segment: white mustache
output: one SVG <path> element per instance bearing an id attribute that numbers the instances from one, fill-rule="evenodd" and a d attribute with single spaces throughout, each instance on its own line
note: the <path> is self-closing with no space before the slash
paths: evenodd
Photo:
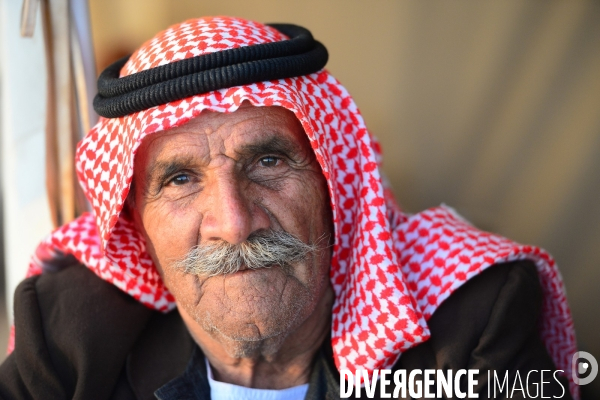
<path id="1" fill-rule="evenodd" d="M 172 267 L 194 275 L 214 276 L 230 274 L 237 272 L 245 268 L 254 270 L 276 266 L 287 268 L 294 264 L 305 260 L 320 249 L 318 244 L 307 244 L 296 237 L 284 231 L 263 230 L 252 234 L 245 242 L 235 245 L 222 241 L 196 246 L 189 251 L 184 258 L 175 262 Z"/>

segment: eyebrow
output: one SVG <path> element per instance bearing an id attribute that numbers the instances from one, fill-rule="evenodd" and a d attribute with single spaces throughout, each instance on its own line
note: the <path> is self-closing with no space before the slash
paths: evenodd
<path id="1" fill-rule="evenodd" d="M 179 155 L 167 161 L 157 161 L 150 167 L 146 177 L 147 181 L 151 184 L 149 186 L 157 182 L 161 182 L 165 180 L 170 176 L 177 172 L 188 168 L 194 164 L 194 157 L 189 155 Z"/>
<path id="2" fill-rule="evenodd" d="M 270 135 L 257 143 L 252 143 L 244 145 L 236 152 L 244 156 L 268 153 L 291 155 L 298 153 L 301 148 L 299 145 L 288 139 L 280 136 L 276 136 L 276 134 L 270 134 Z"/>

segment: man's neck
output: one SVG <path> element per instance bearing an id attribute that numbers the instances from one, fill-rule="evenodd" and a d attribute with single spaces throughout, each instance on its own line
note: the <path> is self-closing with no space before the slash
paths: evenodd
<path id="1" fill-rule="evenodd" d="M 329 335 L 331 319 L 331 310 L 334 298 L 333 291 L 329 288 L 311 315 L 293 332 L 285 337 L 276 336 L 262 341 L 249 343 L 236 343 L 232 340 L 216 333 L 208 333 L 197 324 L 183 309 L 179 308 L 182 317 L 192 336 L 204 353 L 212 367 L 214 378 L 219 381 L 247 387 L 266 389 L 282 389 L 300 385 L 308 382 L 310 377 L 314 358 L 325 338 Z M 231 348 L 243 348 L 242 354 L 232 354 Z"/>

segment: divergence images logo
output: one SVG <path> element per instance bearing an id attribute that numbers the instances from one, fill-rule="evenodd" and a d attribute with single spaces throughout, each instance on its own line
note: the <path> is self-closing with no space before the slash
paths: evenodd
<path id="1" fill-rule="evenodd" d="M 586 385 L 590 383 L 594 380 L 598 373 L 598 363 L 592 354 L 584 351 L 579 351 L 574 354 L 572 358 L 572 373 L 573 381 L 578 385 Z M 581 378 L 581 376 L 587 375 L 585 374 L 589 374 L 585 377 Z"/>

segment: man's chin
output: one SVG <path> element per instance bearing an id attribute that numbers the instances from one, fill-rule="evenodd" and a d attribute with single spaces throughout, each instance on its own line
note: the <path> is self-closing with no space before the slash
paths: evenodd
<path id="1" fill-rule="evenodd" d="M 201 302 L 196 306 L 196 321 L 209 333 L 216 339 L 215 335 L 234 342 L 256 342 L 280 336 L 287 336 L 287 333 L 296 328 L 312 310 L 310 296 L 299 282 L 293 279 L 280 281 L 272 278 L 267 271 L 249 271 L 228 275 L 220 282 L 216 280 L 205 287 Z"/>
<path id="2" fill-rule="evenodd" d="M 219 331 L 213 330 L 211 336 L 220 343 L 221 346 L 231 358 L 252 358 L 267 357 L 276 354 L 282 346 L 287 336 L 287 332 L 281 332 L 268 337 L 262 337 L 258 338 L 253 336 L 231 337 Z"/>
<path id="3" fill-rule="evenodd" d="M 205 332 L 214 340 L 220 343 L 221 347 L 233 358 L 251 358 L 274 354 L 278 351 L 290 332 L 294 329 L 295 321 L 288 315 L 283 318 L 276 315 L 261 312 L 259 316 L 254 313 L 254 318 L 249 318 L 249 310 L 243 309 L 229 312 L 227 316 L 212 316 L 206 313 L 203 318 L 196 320 Z"/>
<path id="4" fill-rule="evenodd" d="M 227 316 L 205 314 L 205 318 L 200 321 L 203 329 L 209 333 L 214 337 L 221 337 L 227 340 L 245 342 L 255 342 L 271 338 L 285 333 L 289 327 L 289 321 L 284 321 L 277 317 L 279 316 L 267 315 L 261 312 L 258 316 L 256 313 L 250 318 L 245 309 L 229 312 Z"/>

